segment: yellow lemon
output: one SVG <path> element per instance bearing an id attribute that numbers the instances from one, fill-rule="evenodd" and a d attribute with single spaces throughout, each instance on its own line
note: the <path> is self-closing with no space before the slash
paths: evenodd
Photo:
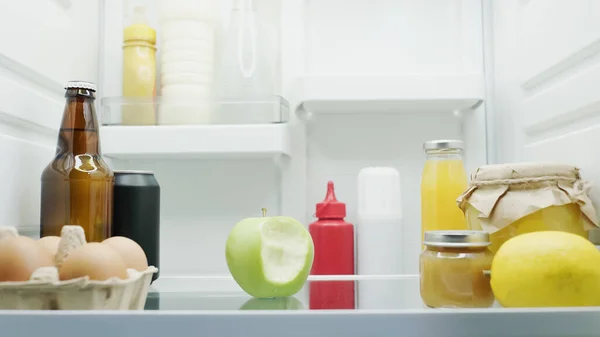
<path id="1" fill-rule="evenodd" d="M 556 231 L 546 231 L 523 234 L 506 241 L 500 248 L 494 258 L 491 269 L 491 284 L 495 297 L 503 307 L 546 307 L 569 306 L 600 306 L 600 253 L 594 245 L 586 239 L 574 234 Z"/>

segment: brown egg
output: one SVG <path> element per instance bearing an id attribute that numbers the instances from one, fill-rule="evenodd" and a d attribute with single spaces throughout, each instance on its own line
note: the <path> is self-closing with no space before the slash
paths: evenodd
<path id="1" fill-rule="evenodd" d="M 61 238 L 56 236 L 46 236 L 36 241 L 38 245 L 42 247 L 48 251 L 52 256 L 55 256 L 58 250 L 58 248 Z"/>
<path id="2" fill-rule="evenodd" d="M 128 238 L 119 236 L 115 236 L 107 239 L 102 242 L 102 243 L 110 246 L 118 252 L 125 262 L 127 268 L 131 268 L 139 271 L 143 271 L 147 269 L 148 265 L 147 258 L 141 246 L 134 241 Z"/>
<path id="3" fill-rule="evenodd" d="M 33 272 L 37 269 L 41 267 L 53 266 L 53 256 L 29 237 L 17 236 L 18 237 L 7 238 L 3 239 L 0 245 L 0 281 L 25 281 L 29 280 Z"/>
<path id="4" fill-rule="evenodd" d="M 62 264 L 59 269 L 59 274 L 60 280 L 67 280 L 87 276 L 92 280 L 106 280 L 113 277 L 124 279 L 128 279 L 127 268 L 125 263 L 118 253 L 114 249 L 107 245 L 100 243 L 87 243 L 70 252 Z"/>

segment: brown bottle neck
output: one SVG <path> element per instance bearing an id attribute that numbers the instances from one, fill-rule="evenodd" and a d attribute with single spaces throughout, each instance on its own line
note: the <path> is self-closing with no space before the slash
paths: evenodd
<path id="1" fill-rule="evenodd" d="M 85 89 L 68 89 L 65 95 L 66 99 L 66 103 L 59 132 L 57 154 L 66 154 L 71 153 L 75 155 L 83 154 L 100 155 L 99 133 L 99 125 L 95 110 L 95 92 Z"/>

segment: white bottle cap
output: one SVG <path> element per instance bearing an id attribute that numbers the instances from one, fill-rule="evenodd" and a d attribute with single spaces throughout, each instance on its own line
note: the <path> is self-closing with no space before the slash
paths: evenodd
<path id="1" fill-rule="evenodd" d="M 401 205 L 400 176 L 399 172 L 395 169 L 391 167 L 368 167 L 363 169 L 359 172 L 358 179 L 358 218 L 385 219 L 402 219 L 402 214 Z"/>

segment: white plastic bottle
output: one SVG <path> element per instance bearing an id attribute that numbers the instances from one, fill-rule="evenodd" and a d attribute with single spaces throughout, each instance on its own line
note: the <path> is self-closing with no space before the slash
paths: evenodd
<path id="1" fill-rule="evenodd" d="M 356 230 L 357 274 L 375 276 L 371 279 L 357 281 L 357 307 L 361 309 L 399 309 L 402 305 L 402 281 L 389 278 L 390 275 L 399 275 L 403 273 L 402 258 L 402 219 L 400 181 L 400 173 L 392 167 L 367 167 L 360 171 L 358 177 L 358 218 Z"/>

